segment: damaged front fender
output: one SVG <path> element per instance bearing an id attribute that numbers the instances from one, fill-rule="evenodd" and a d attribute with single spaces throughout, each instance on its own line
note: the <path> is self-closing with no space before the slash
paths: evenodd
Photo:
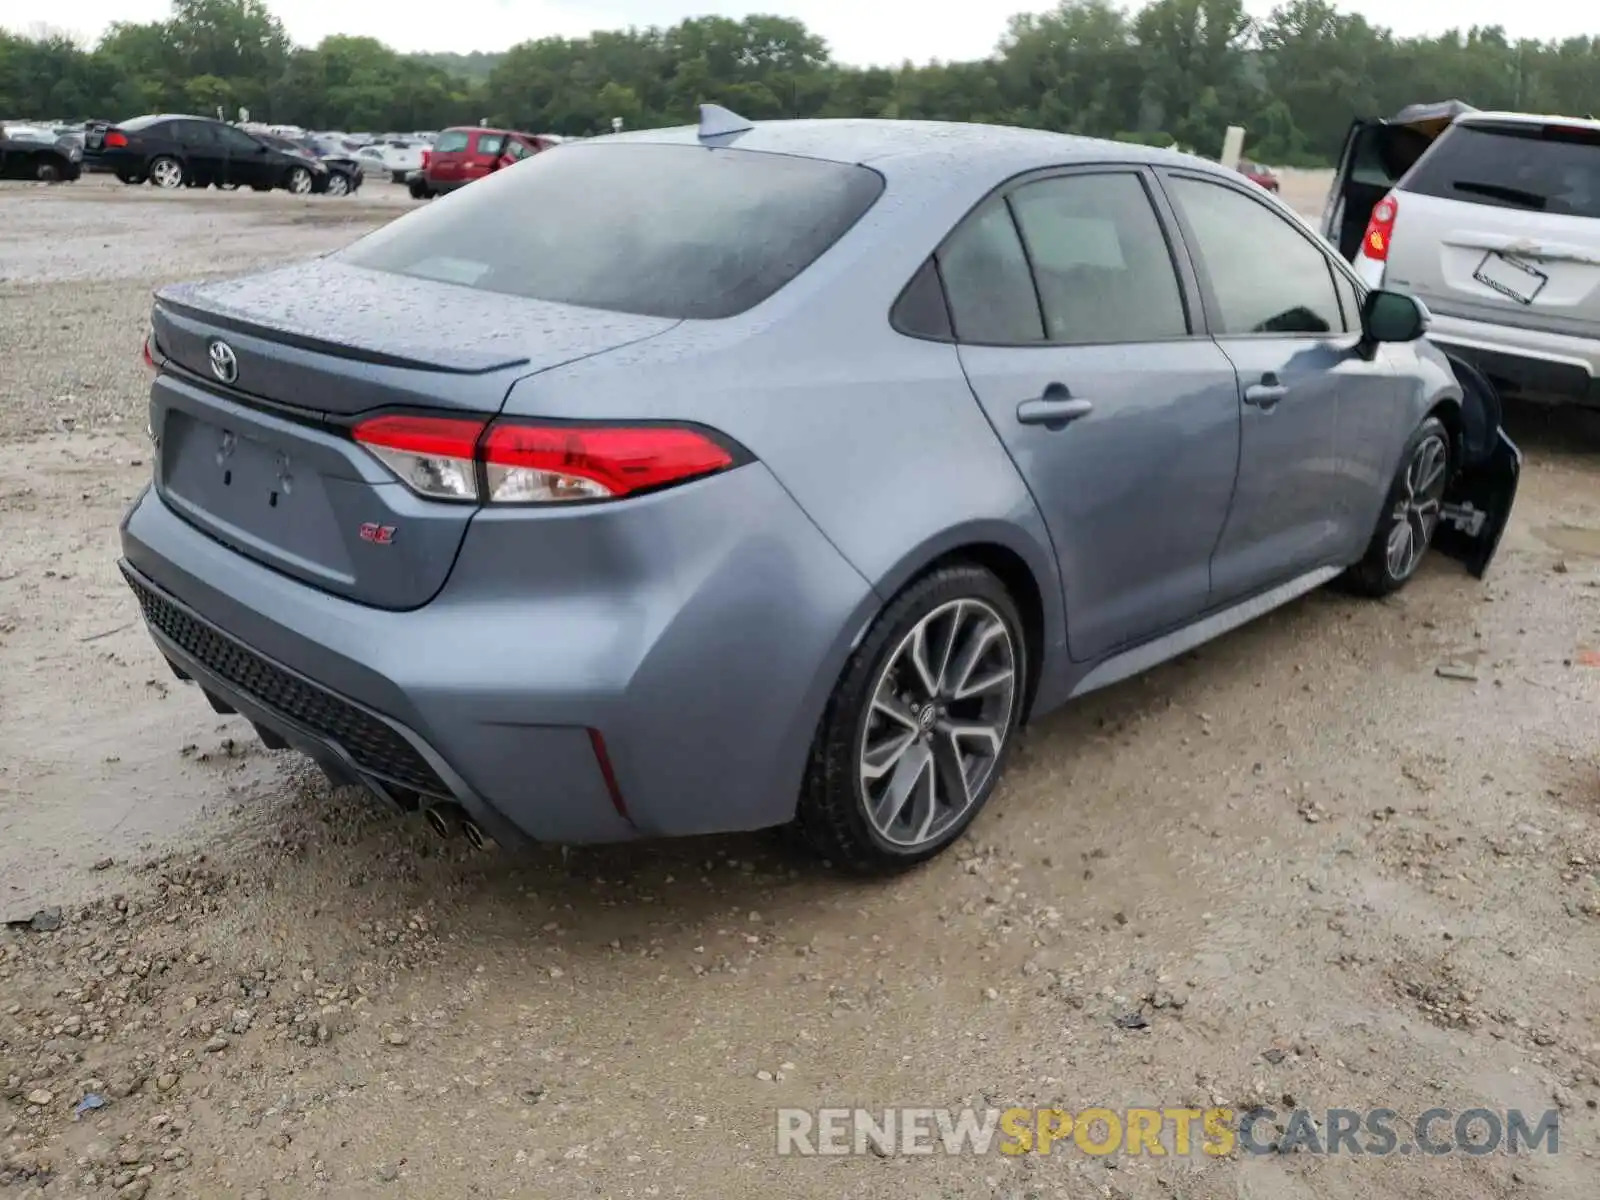
<path id="1" fill-rule="evenodd" d="M 1462 388 L 1459 469 L 1446 492 L 1433 545 L 1439 552 L 1461 561 L 1475 578 L 1483 578 L 1497 551 L 1510 518 L 1520 479 L 1522 453 L 1503 430 L 1501 400 L 1493 384 L 1475 367 L 1454 354 L 1446 355 Z"/>

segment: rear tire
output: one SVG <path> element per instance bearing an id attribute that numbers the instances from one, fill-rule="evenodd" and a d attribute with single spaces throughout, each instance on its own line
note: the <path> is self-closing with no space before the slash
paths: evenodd
<path id="1" fill-rule="evenodd" d="M 1451 437 L 1440 419 L 1430 416 L 1423 420 L 1406 445 L 1397 473 L 1386 496 L 1374 534 L 1362 559 L 1347 571 L 1341 579 L 1353 592 L 1375 598 L 1394 594 L 1414 576 L 1430 546 L 1440 518 L 1443 495 L 1451 477 L 1452 461 Z"/>
<path id="2" fill-rule="evenodd" d="M 314 188 L 314 183 L 311 173 L 304 167 L 293 167 L 285 177 L 284 186 L 287 191 L 294 195 L 301 196 L 310 195 Z"/>
<path id="3" fill-rule="evenodd" d="M 42 160 L 35 165 L 35 179 L 39 182 L 53 184 L 61 181 L 62 173 L 60 166 L 55 162 L 48 160 Z"/>
<path id="4" fill-rule="evenodd" d="M 155 186 L 164 190 L 174 190 L 187 184 L 187 172 L 182 162 L 175 158 L 163 155 L 159 156 L 150 163 L 148 177 Z"/>
<path id="5" fill-rule="evenodd" d="M 962 835 L 992 794 L 1022 715 L 1028 666 L 1022 621 L 1002 581 L 982 567 L 960 564 L 937 569 L 913 582 L 881 612 L 845 668 L 819 724 L 790 832 L 821 857 L 856 871 L 886 873 L 904 870 L 934 857 Z"/>

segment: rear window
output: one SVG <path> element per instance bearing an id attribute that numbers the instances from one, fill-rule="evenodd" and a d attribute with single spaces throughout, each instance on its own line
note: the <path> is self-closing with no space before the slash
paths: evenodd
<path id="1" fill-rule="evenodd" d="M 418 210 L 356 242 L 340 255 L 357 266 L 514 295 L 605 310 L 675 318 L 720 318 L 735 315 L 766 299 L 800 273 L 859 220 L 883 192 L 879 174 L 857 165 L 725 148 L 621 142 L 567 145 L 486 177 L 441 203 Z"/>
<path id="2" fill-rule="evenodd" d="M 139 132 L 164 123 L 169 119 L 163 115 L 144 115 L 120 122 L 117 128 L 131 132 Z"/>
<path id="3" fill-rule="evenodd" d="M 1505 124 L 1457 124 L 1448 129 L 1399 185 L 1405 191 L 1485 205 L 1571 216 L 1600 218 L 1600 133 L 1579 127 L 1511 123 Z"/>
<path id="4" fill-rule="evenodd" d="M 470 135 L 468 131 L 447 131 L 441 134 L 434 146 L 436 152 L 454 152 L 465 151 L 469 145 Z"/>

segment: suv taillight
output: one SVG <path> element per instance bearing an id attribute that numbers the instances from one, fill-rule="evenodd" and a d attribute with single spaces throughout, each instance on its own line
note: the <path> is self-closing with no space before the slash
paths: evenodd
<path id="1" fill-rule="evenodd" d="M 1374 206 L 1362 243 L 1362 252 L 1366 258 L 1385 263 L 1390 251 L 1393 232 L 1398 212 L 1398 202 L 1394 193 L 1389 193 Z"/>
<path id="2" fill-rule="evenodd" d="M 688 481 L 735 466 L 736 456 L 726 445 L 704 432 L 684 426 L 561 424 L 386 414 L 360 422 L 352 435 L 412 490 L 428 498 L 466 502 L 538 504 L 611 500 Z"/>
<path id="3" fill-rule="evenodd" d="M 426 171 L 430 164 L 432 153 L 431 149 L 425 149 L 421 151 L 421 170 Z"/>

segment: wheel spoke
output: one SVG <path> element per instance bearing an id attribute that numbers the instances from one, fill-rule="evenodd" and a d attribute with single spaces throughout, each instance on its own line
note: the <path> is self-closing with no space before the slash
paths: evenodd
<path id="1" fill-rule="evenodd" d="M 959 721 L 945 720 L 937 726 L 938 731 L 958 746 L 962 742 L 981 743 L 986 754 L 997 757 L 1003 743 L 1003 727 L 976 721 Z"/>
<path id="2" fill-rule="evenodd" d="M 871 781 L 880 779 L 900 762 L 908 749 L 916 742 L 918 735 L 915 730 L 903 730 L 863 750 L 861 768 L 864 779 Z"/>
<path id="3" fill-rule="evenodd" d="M 881 681 L 873 701 L 873 710 L 914 732 L 921 730 L 917 716 L 889 687 L 888 677 Z"/>
<path id="4" fill-rule="evenodd" d="M 1004 626 L 997 620 L 979 620 L 969 635 L 958 659 L 946 693 L 948 699 L 961 700 L 975 694 L 971 686 L 973 672 L 988 651 L 1006 636 Z"/>
<path id="5" fill-rule="evenodd" d="M 873 814 L 874 822 L 880 830 L 886 832 L 896 823 L 902 812 L 919 788 L 926 791 L 932 784 L 932 756 L 927 746 L 919 741 L 914 743 L 900 759 L 890 778 L 888 786 L 876 805 Z"/>
<path id="6" fill-rule="evenodd" d="M 955 738 L 942 732 L 935 740 L 932 751 L 939 784 L 948 805 L 955 814 L 964 811 L 973 799 L 970 779 L 967 772 L 965 760 Z"/>
<path id="7" fill-rule="evenodd" d="M 918 625 L 912 634 L 908 656 L 919 683 L 925 691 L 926 697 L 930 699 L 938 694 L 939 679 L 930 659 L 930 651 L 928 640 L 927 622 Z"/>

